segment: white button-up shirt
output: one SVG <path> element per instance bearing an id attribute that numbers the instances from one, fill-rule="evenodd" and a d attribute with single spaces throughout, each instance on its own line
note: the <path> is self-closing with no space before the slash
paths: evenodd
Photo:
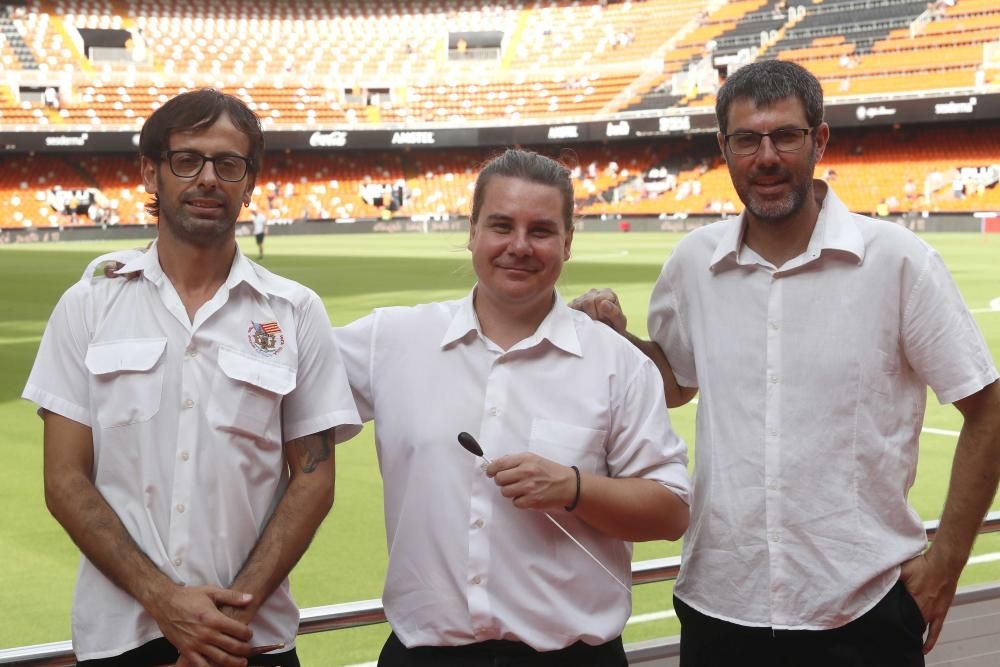
<path id="1" fill-rule="evenodd" d="M 240 570 L 287 486 L 288 476 L 282 443 L 336 426 L 338 441 L 358 433 L 360 423 L 323 304 L 313 291 L 259 267 L 237 252 L 227 280 L 191 321 L 175 289 L 160 267 L 155 245 L 146 254 L 133 254 L 121 272 L 142 271 L 137 280 L 85 276 L 64 294 L 49 321 L 23 397 L 92 429 L 96 486 L 140 548 L 171 580 L 188 585 L 229 585 Z M 83 557 L 72 609 L 74 645 L 78 660 L 114 656 L 162 635 L 151 615 Z M 255 644 L 294 643 L 299 617 L 286 580 L 263 604 L 251 624 Z"/>
<path id="2" fill-rule="evenodd" d="M 851 214 L 830 189 L 805 252 L 779 268 L 771 265 L 742 243 L 743 218 L 726 220 L 692 232 L 679 243 L 655 286 L 650 305 L 649 332 L 665 351 L 679 384 L 700 389 L 691 523 L 684 546 L 682 570 L 675 589 L 678 598 L 704 613 L 744 625 L 794 629 L 824 629 L 842 626 L 872 608 L 897 581 L 900 564 L 926 548 L 924 528 L 906 498 L 914 479 L 928 384 L 943 404 L 953 402 L 975 392 L 999 377 L 984 341 L 938 253 L 912 233 L 896 225 Z"/>
<path id="3" fill-rule="evenodd" d="M 461 645 L 492 639 L 520 640 L 542 651 L 562 648 L 580 640 L 597 645 L 619 636 L 630 613 L 630 596 L 539 512 L 515 508 L 480 467 L 482 461 L 462 449 L 455 438 L 464 430 L 476 437 L 489 459 L 526 450 L 587 472 L 614 477 L 640 477 L 655 480 L 687 500 L 686 445 L 672 432 L 662 401 L 662 384 L 654 365 L 612 330 L 567 307 L 559 298 L 533 335 L 504 351 L 481 333 L 471 297 L 409 308 L 384 308 L 336 332 L 361 416 L 376 423 L 375 437 L 384 485 L 389 566 L 383 597 L 386 615 L 404 645 Z M 630 580 L 631 544 L 605 535 L 561 509 L 552 515 L 624 583 Z"/>

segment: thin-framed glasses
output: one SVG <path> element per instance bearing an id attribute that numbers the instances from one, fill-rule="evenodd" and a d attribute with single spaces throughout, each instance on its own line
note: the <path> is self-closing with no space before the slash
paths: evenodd
<path id="1" fill-rule="evenodd" d="M 250 159 L 237 155 L 221 155 L 213 157 L 209 157 L 193 151 L 166 151 L 163 155 L 167 161 L 173 174 L 180 178 L 195 178 L 202 170 L 206 162 L 212 162 L 216 174 L 221 180 L 229 182 L 239 182 L 246 176 L 250 163 Z"/>
<path id="2" fill-rule="evenodd" d="M 794 152 L 800 150 L 805 145 L 805 139 L 816 127 L 808 128 L 785 128 L 766 133 L 748 132 L 737 132 L 725 135 L 726 146 L 733 155 L 746 156 L 755 154 L 759 149 L 764 137 L 769 137 L 775 149 L 780 152 Z"/>

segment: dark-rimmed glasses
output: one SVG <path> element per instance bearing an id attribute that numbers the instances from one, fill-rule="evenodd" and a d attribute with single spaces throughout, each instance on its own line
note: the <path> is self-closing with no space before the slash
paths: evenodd
<path id="1" fill-rule="evenodd" d="M 163 156 L 168 163 L 173 174 L 180 178 L 193 178 L 199 175 L 206 162 L 211 162 L 219 179 L 229 182 L 239 182 L 246 176 L 250 163 L 250 159 L 237 155 L 221 155 L 213 157 L 209 157 L 194 151 L 164 151 Z"/>
<path id="2" fill-rule="evenodd" d="M 805 139 L 816 127 L 808 128 L 785 128 L 766 133 L 748 132 L 737 132 L 725 135 L 725 142 L 727 147 L 732 154 L 740 156 L 754 155 L 759 149 L 764 137 L 769 137 L 775 149 L 780 152 L 796 152 L 804 146 Z"/>

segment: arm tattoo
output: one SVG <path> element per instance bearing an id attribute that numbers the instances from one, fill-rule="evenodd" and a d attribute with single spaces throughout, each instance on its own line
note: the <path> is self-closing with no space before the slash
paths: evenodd
<path id="1" fill-rule="evenodd" d="M 298 453 L 302 472 L 307 473 L 313 472 L 320 463 L 330 458 L 331 454 L 331 446 L 329 440 L 329 431 L 325 431 L 293 440 Z"/>

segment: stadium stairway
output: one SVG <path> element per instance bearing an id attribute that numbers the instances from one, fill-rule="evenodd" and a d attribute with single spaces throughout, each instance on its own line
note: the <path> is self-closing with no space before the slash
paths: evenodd
<path id="1" fill-rule="evenodd" d="M 3 5 L 0 9 L 0 32 L 19 62 L 20 68 L 26 70 L 39 70 L 39 64 L 18 28 L 11 19 L 12 5 Z"/>

